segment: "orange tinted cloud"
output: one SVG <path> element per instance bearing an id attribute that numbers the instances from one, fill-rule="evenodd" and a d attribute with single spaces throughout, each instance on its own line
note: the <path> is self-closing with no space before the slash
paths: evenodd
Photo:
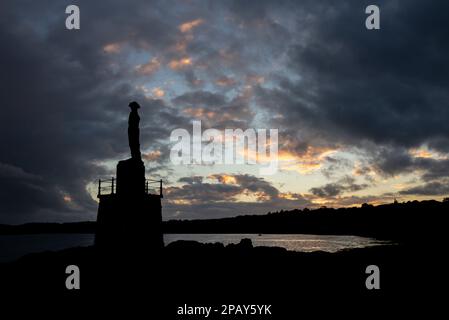
<path id="1" fill-rule="evenodd" d="M 210 119 L 214 118 L 216 115 L 216 113 L 212 111 L 207 110 L 203 108 L 187 108 L 183 110 L 183 112 L 195 118 Z"/>
<path id="2" fill-rule="evenodd" d="M 289 171 L 296 171 L 301 174 L 305 174 L 310 173 L 317 170 L 321 168 L 324 162 L 326 157 L 338 151 L 338 149 L 335 149 L 323 147 L 318 147 L 308 146 L 305 152 L 300 154 L 287 151 L 280 150 L 278 158 L 281 169 Z"/>
<path id="3" fill-rule="evenodd" d="M 298 194 L 298 193 L 287 192 L 285 193 L 279 193 L 278 197 L 283 199 L 295 201 L 293 200 L 299 200 L 303 199 L 302 195 Z"/>
<path id="4" fill-rule="evenodd" d="M 109 53 L 107 54 L 112 54 L 119 53 L 121 49 L 121 45 L 118 43 L 112 43 L 105 45 L 103 48 L 104 52 Z"/>
<path id="5" fill-rule="evenodd" d="M 200 25 L 204 22 L 202 19 L 195 19 L 197 20 L 190 21 L 182 24 L 178 27 L 181 32 L 184 33 L 188 32 L 192 30 L 196 27 Z"/>
<path id="6" fill-rule="evenodd" d="M 389 196 L 383 195 L 379 196 L 361 196 L 363 197 L 355 196 L 351 196 L 331 198 L 311 197 L 309 200 L 314 204 L 318 206 L 324 206 L 336 208 L 360 206 L 364 203 L 368 203 L 372 205 L 378 205 L 390 203 L 394 202 L 394 195 Z M 314 207 L 313 205 L 310 207 Z"/>
<path id="7" fill-rule="evenodd" d="M 186 199 L 175 199 L 171 200 L 168 200 L 169 203 L 172 203 L 178 205 L 190 205 L 194 204 L 195 201 L 194 200 Z"/>
<path id="8" fill-rule="evenodd" d="M 409 154 L 414 157 L 417 158 L 427 158 L 439 160 L 448 159 L 448 156 L 428 149 L 427 147 L 422 147 L 418 148 L 414 148 L 409 150 Z"/>
<path id="9" fill-rule="evenodd" d="M 152 90 L 152 92 L 153 96 L 157 98 L 160 98 L 164 97 L 165 93 L 165 91 L 159 87 L 157 87 Z"/>
<path id="10" fill-rule="evenodd" d="M 152 60 L 145 64 L 139 65 L 136 66 L 136 72 L 141 75 L 150 75 L 157 71 L 159 69 L 160 65 L 160 63 L 157 58 L 153 58 Z"/>
<path id="11" fill-rule="evenodd" d="M 169 62 L 168 66 L 172 69 L 174 70 L 178 70 L 186 67 L 192 65 L 192 62 L 190 58 L 186 57 L 178 60 L 173 60 Z"/>
<path id="12" fill-rule="evenodd" d="M 158 150 L 155 151 L 149 152 L 150 153 L 143 154 L 144 159 L 150 161 L 154 161 L 161 157 L 161 152 Z"/>
<path id="13" fill-rule="evenodd" d="M 208 178 L 212 178 L 217 180 L 221 183 L 226 184 L 237 184 L 237 181 L 235 177 L 230 175 L 223 174 L 221 175 L 213 175 L 208 177 Z"/>

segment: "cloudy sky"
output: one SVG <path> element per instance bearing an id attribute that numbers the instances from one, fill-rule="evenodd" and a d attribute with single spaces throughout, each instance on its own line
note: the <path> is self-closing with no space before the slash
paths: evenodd
<path id="1" fill-rule="evenodd" d="M 212 218 L 295 208 L 327 206 L 350 206 L 368 202 L 373 204 L 414 199 L 440 199 L 449 194 L 449 29 L 447 16 L 449 5 L 448 1 L 375 1 L 381 10 L 381 30 L 370 31 L 365 28 L 365 8 L 371 1 L 137 1 L 45 1 L 3 0 L 0 5 L 1 114 L 0 119 L 0 223 L 20 223 L 34 221 L 71 221 L 95 219 L 97 206 L 95 191 L 97 179 L 114 176 L 116 161 L 129 157 L 127 130 L 128 103 L 134 99 L 141 104 L 141 144 L 148 177 L 165 180 L 164 219 Z M 259 165 L 173 165 L 170 161 L 170 133 L 178 127 L 192 131 L 192 120 L 201 120 L 204 128 L 279 129 L 280 170 L 272 176 L 260 176 Z M 65 7 L 77 3 L 81 12 L 81 30 L 65 29 Z"/>

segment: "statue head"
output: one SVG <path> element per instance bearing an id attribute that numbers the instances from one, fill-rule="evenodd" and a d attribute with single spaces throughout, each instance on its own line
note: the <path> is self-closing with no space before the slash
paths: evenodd
<path id="1" fill-rule="evenodd" d="M 129 107 L 133 110 L 141 108 L 140 107 L 140 106 L 137 102 L 133 101 L 129 103 Z"/>

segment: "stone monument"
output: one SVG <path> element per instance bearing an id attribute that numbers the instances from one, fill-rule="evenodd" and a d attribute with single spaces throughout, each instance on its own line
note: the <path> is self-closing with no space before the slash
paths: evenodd
<path id="1" fill-rule="evenodd" d="M 155 250 L 163 247 L 161 206 L 162 190 L 162 180 L 158 181 L 150 180 L 145 178 L 145 167 L 141 157 L 139 135 L 139 126 L 140 118 L 138 113 L 139 103 L 133 102 L 129 103 L 130 110 L 128 126 L 128 136 L 131 158 L 117 162 L 117 179 L 99 180 L 98 193 L 99 203 L 97 219 L 97 230 L 95 238 L 95 245 L 101 249 L 110 249 L 117 253 L 121 252 L 130 253 L 134 251 Z M 155 192 L 149 187 L 155 185 L 157 183 L 156 189 L 159 192 Z"/>

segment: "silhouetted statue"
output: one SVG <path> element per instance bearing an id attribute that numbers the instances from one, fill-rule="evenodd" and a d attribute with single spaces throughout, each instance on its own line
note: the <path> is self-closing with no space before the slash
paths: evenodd
<path id="1" fill-rule="evenodd" d="M 141 158 L 140 148 L 139 135 L 140 135 L 139 126 L 140 118 L 137 110 L 141 107 L 137 102 L 134 101 L 129 104 L 131 111 L 129 115 L 128 128 L 128 134 L 129 144 L 131 152 L 131 157 L 136 160 L 140 160 Z"/>
<path id="2" fill-rule="evenodd" d="M 128 122 L 128 137 L 131 154 L 131 158 L 129 159 L 120 161 L 117 166 L 117 193 L 129 196 L 139 196 L 145 192 L 145 169 L 144 164 L 141 158 L 140 145 L 139 137 L 140 133 L 139 126 L 140 118 L 137 110 L 141 107 L 137 102 L 134 101 L 128 104 L 131 109 Z"/>

